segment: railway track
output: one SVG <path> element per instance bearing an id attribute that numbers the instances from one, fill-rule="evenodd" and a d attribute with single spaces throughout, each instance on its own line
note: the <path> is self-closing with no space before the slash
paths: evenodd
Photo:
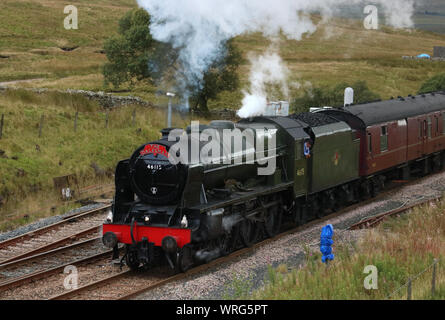
<path id="1" fill-rule="evenodd" d="M 219 258 L 208 263 L 196 267 L 184 273 L 161 276 L 159 274 L 159 270 L 151 270 L 145 273 L 127 271 L 99 281 L 91 283 L 74 290 L 58 295 L 52 296 L 50 300 L 85 299 L 129 300 L 136 297 L 144 293 L 172 282 L 188 278 L 194 275 L 216 266 L 229 262 L 240 256 L 251 253 L 261 247 L 278 240 L 288 235 L 308 229 L 314 225 L 318 224 L 344 214 L 346 210 L 352 210 L 376 200 L 395 189 L 390 189 L 375 198 L 355 204 L 319 219 L 311 221 L 303 226 L 291 228 L 272 238 L 266 239 L 250 247 L 238 250 L 227 256 Z M 384 218 L 405 212 L 413 208 L 430 202 L 439 200 L 440 196 L 436 198 L 418 202 L 408 206 L 389 211 L 351 225 L 347 230 L 356 230 L 359 226 L 366 227 L 370 227 L 370 221 L 374 221 L 373 226 Z"/>
<path id="2" fill-rule="evenodd" d="M 99 260 L 108 259 L 111 257 L 112 251 L 107 251 L 98 254 L 94 254 L 90 256 L 66 263 L 58 266 L 36 271 L 22 276 L 15 277 L 6 281 L 0 282 L 0 291 L 2 291 L 15 288 L 19 286 L 39 280 L 57 274 L 62 273 L 67 266 L 79 266 L 84 264 L 93 263 Z"/>
<path id="3" fill-rule="evenodd" d="M 13 282 L 14 279 L 25 277 L 33 273 L 51 269 L 69 262 L 84 258 L 94 254 L 100 254 L 106 252 L 108 252 L 102 244 L 100 237 L 94 237 L 94 238 L 83 240 L 68 245 L 31 256 L 5 263 L 0 265 L 0 289 L 3 282 Z"/>
<path id="4" fill-rule="evenodd" d="M 18 260 L 37 255 L 74 242 L 80 239 L 97 235 L 106 216 L 106 212 L 112 205 L 105 205 L 98 208 L 69 216 L 58 222 L 38 229 L 16 237 L 0 242 L 0 265 L 2 265 Z"/>
<path id="5" fill-rule="evenodd" d="M 150 270 L 144 273 L 127 271 L 121 272 L 105 278 L 88 282 L 77 289 L 49 296 L 49 299 L 55 300 L 66 299 L 131 299 L 143 293 L 164 285 L 168 283 L 186 278 L 233 259 L 290 234 L 302 231 L 316 224 L 343 214 L 347 210 L 351 210 L 370 203 L 379 199 L 397 190 L 402 183 L 399 181 L 390 186 L 376 197 L 362 202 L 351 205 L 335 213 L 330 214 L 320 219 L 311 221 L 303 226 L 296 228 L 292 228 L 272 238 L 262 241 L 249 248 L 245 248 L 237 251 L 225 257 L 220 258 L 192 269 L 186 273 L 173 275 L 165 270 L 157 269 Z M 13 280 L 0 282 L 0 289 L 12 288 L 62 272 L 64 267 L 68 265 L 78 265 L 87 264 L 102 259 L 107 259 L 108 263 L 111 252 L 107 252 L 89 257 L 55 267 L 51 269 L 38 271 Z M 378 215 L 351 225 L 349 229 L 354 229 L 366 227 L 371 227 L 386 217 L 400 213 L 427 202 L 424 201 Z M 419 179 L 412 181 L 403 181 L 403 185 L 409 185 L 413 183 L 419 183 Z M 53 251 L 48 251 L 41 255 L 51 256 Z M 9 266 L 18 265 L 20 260 L 16 262 L 10 262 Z M 30 261 L 39 257 L 37 257 L 29 257 Z M 436 199 L 430 199 L 427 201 L 438 200 Z M 109 207 L 105 205 L 102 209 Z M 8 263 L 3 265 L 7 267 Z M 0 273 L 2 268 L 0 264 Z"/>
<path id="6" fill-rule="evenodd" d="M 375 227 L 386 219 L 390 217 L 398 215 L 408 211 L 408 210 L 427 204 L 438 201 L 442 199 L 442 197 L 436 197 L 431 199 L 427 199 L 423 201 L 420 201 L 410 205 L 401 207 L 394 210 L 391 210 L 366 219 L 354 224 L 350 226 L 348 230 L 366 229 Z"/>
<path id="7" fill-rule="evenodd" d="M 75 300 L 90 299 L 121 300 L 128 300 L 136 297 L 141 294 L 172 282 L 182 280 L 222 264 L 227 263 L 243 255 L 248 254 L 261 247 L 278 240 L 292 233 L 304 230 L 315 224 L 341 214 L 342 213 L 335 213 L 321 219 L 315 220 L 301 227 L 293 228 L 282 233 L 272 238 L 269 238 L 255 244 L 251 247 L 244 248 L 236 251 L 227 256 L 219 258 L 210 262 L 193 268 L 185 273 L 181 273 L 168 276 L 160 277 L 157 272 L 166 270 L 158 269 L 151 270 L 146 274 L 135 272 L 129 270 L 114 276 L 86 285 L 75 290 L 69 291 L 59 295 L 52 296 L 49 300 L 67 300 L 71 299 Z M 137 281 L 132 281 L 135 277 Z"/>

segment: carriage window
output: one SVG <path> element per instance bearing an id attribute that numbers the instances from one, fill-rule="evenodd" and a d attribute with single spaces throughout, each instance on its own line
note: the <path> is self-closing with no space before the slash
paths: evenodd
<path id="1" fill-rule="evenodd" d="M 445 113 L 442 113 L 443 124 L 442 133 L 445 134 Z"/>
<path id="2" fill-rule="evenodd" d="M 372 137 L 371 133 L 368 133 L 368 153 L 370 153 L 371 155 L 372 151 Z"/>
<path id="3" fill-rule="evenodd" d="M 382 126 L 381 129 L 381 152 L 387 151 L 388 149 L 388 135 L 387 126 Z"/>
<path id="4" fill-rule="evenodd" d="M 431 138 L 432 136 L 432 122 L 431 117 L 428 117 L 428 138 Z"/>
<path id="5" fill-rule="evenodd" d="M 431 117 L 428 117 L 428 138 L 431 138 L 431 130 L 432 124 Z"/>

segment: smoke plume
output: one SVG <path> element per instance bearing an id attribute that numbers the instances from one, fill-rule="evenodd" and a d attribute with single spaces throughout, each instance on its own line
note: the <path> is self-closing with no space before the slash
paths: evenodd
<path id="1" fill-rule="evenodd" d="M 290 39 L 299 40 L 306 34 L 311 34 L 316 30 L 316 26 L 311 20 L 309 14 L 313 12 L 319 12 L 324 18 L 332 16 L 336 11 L 339 5 L 364 5 L 364 0 L 210 0 L 137 0 L 138 4 L 149 12 L 152 18 L 151 32 L 153 37 L 158 41 L 171 43 L 173 47 L 180 50 L 180 61 L 183 66 L 184 81 L 189 83 L 202 81 L 203 74 L 213 62 L 223 54 L 222 45 L 230 38 L 249 32 L 262 32 L 266 37 L 271 38 L 277 37 L 281 33 Z M 369 0 L 365 4 L 375 4 L 384 9 L 387 23 L 392 26 L 399 28 L 405 28 L 414 26 L 411 17 L 414 10 L 414 0 Z M 268 64 L 261 68 L 266 71 L 264 80 L 271 80 L 270 73 L 274 68 L 280 69 L 278 62 L 278 53 L 266 53 L 265 55 L 251 60 L 257 68 L 262 61 Z M 246 95 L 245 101 L 249 106 L 257 101 L 263 106 L 264 98 L 255 96 L 256 89 L 261 91 L 261 85 L 252 82 L 251 93 Z M 254 82 L 258 80 L 257 72 L 252 71 L 251 78 Z M 276 81 L 281 82 L 283 77 L 277 77 Z M 284 73 L 285 68 L 281 68 Z"/>
<path id="2" fill-rule="evenodd" d="M 289 93 L 288 82 L 287 82 L 289 71 L 279 55 L 276 49 L 273 48 L 276 46 L 271 46 L 265 54 L 258 56 L 250 56 L 251 70 L 249 79 L 250 81 L 250 91 L 244 91 L 244 98 L 242 102 L 242 107 L 237 114 L 242 118 L 262 115 L 266 109 L 267 103 L 267 85 L 278 86 L 282 94 L 287 97 Z"/>

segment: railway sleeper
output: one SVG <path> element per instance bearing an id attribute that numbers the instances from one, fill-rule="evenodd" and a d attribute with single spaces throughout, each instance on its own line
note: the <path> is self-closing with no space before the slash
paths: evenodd
<path id="1" fill-rule="evenodd" d="M 445 155 L 443 153 L 411 163 L 403 167 L 396 168 L 390 171 L 355 181 L 308 196 L 297 198 L 290 203 L 282 201 L 288 197 L 281 193 L 265 196 L 247 201 L 224 209 L 227 216 L 222 218 L 223 233 L 214 234 L 207 232 L 205 238 L 212 237 L 207 240 L 189 244 L 181 248 L 174 247 L 168 253 L 163 253 L 163 249 L 144 242 L 134 245 L 127 245 L 127 251 L 124 258 L 128 266 L 132 269 L 137 269 L 142 265 L 146 268 L 151 267 L 160 262 L 168 265 L 177 272 L 185 272 L 193 266 L 211 261 L 219 257 L 227 255 L 236 250 L 245 247 L 249 247 L 264 238 L 272 237 L 281 231 L 282 223 L 287 219 L 297 226 L 303 225 L 312 220 L 321 218 L 330 212 L 334 212 L 347 205 L 372 198 L 385 189 L 386 181 L 392 178 L 408 178 L 419 169 L 421 174 L 430 173 L 444 167 L 445 161 Z"/>

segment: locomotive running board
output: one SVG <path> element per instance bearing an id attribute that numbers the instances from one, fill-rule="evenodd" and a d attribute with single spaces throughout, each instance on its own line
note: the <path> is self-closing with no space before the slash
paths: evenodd
<path id="1" fill-rule="evenodd" d="M 277 185 L 272 187 L 268 186 L 252 187 L 252 191 L 244 192 L 240 195 L 241 192 L 237 192 L 232 194 L 227 200 L 219 201 L 212 201 L 207 204 L 203 204 L 190 208 L 193 210 L 199 211 L 200 213 L 204 213 L 224 206 L 236 204 L 243 203 L 248 200 L 260 196 L 278 192 L 286 190 L 293 188 L 294 182 L 287 182 L 285 183 L 281 183 Z"/>

